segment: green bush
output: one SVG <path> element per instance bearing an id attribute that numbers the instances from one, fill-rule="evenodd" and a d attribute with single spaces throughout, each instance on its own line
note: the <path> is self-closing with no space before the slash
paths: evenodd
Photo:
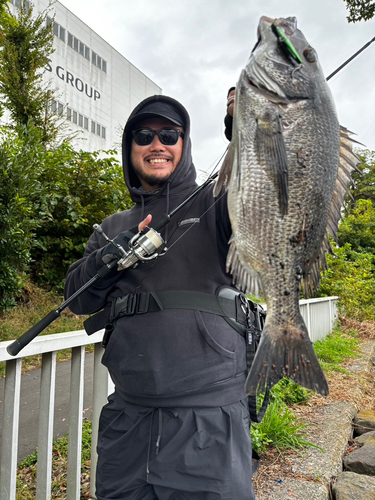
<path id="1" fill-rule="evenodd" d="M 113 151 L 92 153 L 74 150 L 67 143 L 48 150 L 41 140 L 41 132 L 31 124 L 14 133 L 7 130 L 0 130 L 0 180 L 2 187 L 0 194 L 0 310 L 7 310 L 13 305 L 22 288 L 25 276 L 29 275 L 34 282 L 53 288 L 61 288 L 67 269 L 71 263 L 82 257 L 84 247 L 92 231 L 92 225 L 100 222 L 106 217 L 118 211 L 130 208 L 132 203 L 123 179 L 122 169 Z"/>
<path id="2" fill-rule="evenodd" d="M 123 179 L 122 168 L 116 158 L 114 151 L 107 151 L 105 157 L 101 157 L 99 152 L 92 153 L 73 150 L 70 145 L 64 144 L 59 148 L 46 154 L 43 173 L 39 181 L 43 185 L 45 192 L 40 201 L 40 207 L 35 239 L 31 252 L 33 262 L 31 268 L 31 278 L 35 283 L 57 289 L 62 288 L 66 273 L 70 264 L 82 257 L 84 248 L 91 233 L 93 224 L 100 223 L 106 217 L 116 212 L 130 208 L 132 203 Z"/>
<path id="3" fill-rule="evenodd" d="M 0 194 L 0 309 L 5 310 L 14 305 L 15 298 L 21 291 L 24 277 L 31 259 L 30 252 L 37 223 L 36 216 L 38 207 L 34 200 L 39 198 L 41 194 L 41 187 L 38 182 L 41 166 L 38 149 L 33 147 L 39 136 L 36 130 L 26 129 L 22 140 L 15 134 L 5 133 L 0 144 L 0 183 L 1 187 Z"/>
<path id="4" fill-rule="evenodd" d="M 339 296 L 339 308 L 340 312 L 359 320 L 371 319 L 375 319 L 375 291 L 374 256 L 371 254 L 352 251 L 349 243 L 345 243 L 343 247 L 335 249 L 335 256 L 327 255 L 327 262 L 328 268 L 323 277 L 319 289 L 319 296 Z"/>

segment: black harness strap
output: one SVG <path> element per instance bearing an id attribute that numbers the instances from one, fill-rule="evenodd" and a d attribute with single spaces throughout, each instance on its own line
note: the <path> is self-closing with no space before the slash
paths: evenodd
<path id="1" fill-rule="evenodd" d="M 180 291 L 162 291 L 160 292 L 142 292 L 135 294 L 130 294 L 113 300 L 111 304 L 102 311 L 87 319 L 84 323 L 85 331 L 90 335 L 121 317 L 150 312 L 155 312 L 166 309 L 178 309 L 197 310 L 222 316 L 228 318 L 233 318 L 239 325 L 243 325 L 243 332 L 238 332 L 245 336 L 246 321 L 246 317 L 240 305 L 239 299 L 235 300 L 210 294 L 200 292 Z"/>

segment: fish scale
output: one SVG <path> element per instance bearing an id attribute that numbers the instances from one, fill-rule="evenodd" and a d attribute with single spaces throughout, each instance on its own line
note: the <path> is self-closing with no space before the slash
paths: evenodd
<path id="1" fill-rule="evenodd" d="M 327 228 L 337 228 L 341 205 L 350 181 L 350 172 L 356 168 L 357 159 L 351 151 L 351 143 L 347 133 L 340 130 L 332 97 L 318 62 L 317 54 L 297 27 L 296 18 L 274 19 L 263 17 L 258 27 L 259 40 L 237 84 L 236 91 L 232 141 L 217 182 L 216 193 L 226 183 L 228 191 L 228 209 L 233 231 L 226 269 L 232 273 L 235 285 L 242 290 L 256 294 L 260 289 L 267 303 L 267 316 L 259 346 L 246 383 L 246 392 L 251 394 L 272 386 L 284 376 L 288 376 L 300 384 L 324 395 L 328 393 L 328 386 L 315 354 L 299 309 L 300 287 L 303 279 L 305 291 L 318 286 L 320 276 L 319 268 L 324 266 L 324 253 L 328 249 Z M 348 158 L 345 171 L 340 167 L 340 138 L 346 141 Z M 286 37 L 279 34 L 288 33 L 287 51 L 285 45 Z"/>

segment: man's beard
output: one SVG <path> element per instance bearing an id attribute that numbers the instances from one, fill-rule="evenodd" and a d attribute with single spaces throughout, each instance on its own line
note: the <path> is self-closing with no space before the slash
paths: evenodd
<path id="1" fill-rule="evenodd" d="M 160 189 L 165 185 L 169 178 L 172 172 L 170 173 L 166 173 L 164 177 L 158 177 L 157 175 L 145 173 L 141 167 L 136 162 L 132 161 L 133 159 L 131 158 L 131 164 L 134 171 L 139 180 L 141 180 L 151 187 L 155 189 Z"/>
<path id="2" fill-rule="evenodd" d="M 147 184 L 151 187 L 158 189 L 162 188 L 166 183 L 168 180 L 171 174 L 167 174 L 164 178 L 156 177 L 158 176 L 144 174 L 143 172 L 137 172 L 135 169 L 136 175 L 137 175 L 139 179 L 141 179 Z"/>

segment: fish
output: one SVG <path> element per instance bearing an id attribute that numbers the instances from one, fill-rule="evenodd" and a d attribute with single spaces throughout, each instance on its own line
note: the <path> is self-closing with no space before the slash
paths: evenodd
<path id="1" fill-rule="evenodd" d="M 263 15 L 258 25 L 258 40 L 240 76 L 236 88 L 232 138 L 215 187 L 214 196 L 218 195 L 224 186 L 227 191 L 227 202 L 232 231 L 227 259 L 227 272 L 231 273 L 236 287 L 255 296 L 261 293 L 266 302 L 267 314 L 259 345 L 246 381 L 245 391 L 250 396 L 269 389 L 285 376 L 302 386 L 324 395 L 328 394 L 328 385 L 315 353 L 299 308 L 300 291 L 311 296 L 319 285 L 320 271 L 326 267 L 325 254 L 332 251 L 328 234 L 335 239 L 345 197 L 350 185 L 352 172 L 357 168 L 358 159 L 353 151 L 352 133 L 339 124 L 334 102 L 316 53 L 297 26 L 296 17 L 272 19 Z"/>

